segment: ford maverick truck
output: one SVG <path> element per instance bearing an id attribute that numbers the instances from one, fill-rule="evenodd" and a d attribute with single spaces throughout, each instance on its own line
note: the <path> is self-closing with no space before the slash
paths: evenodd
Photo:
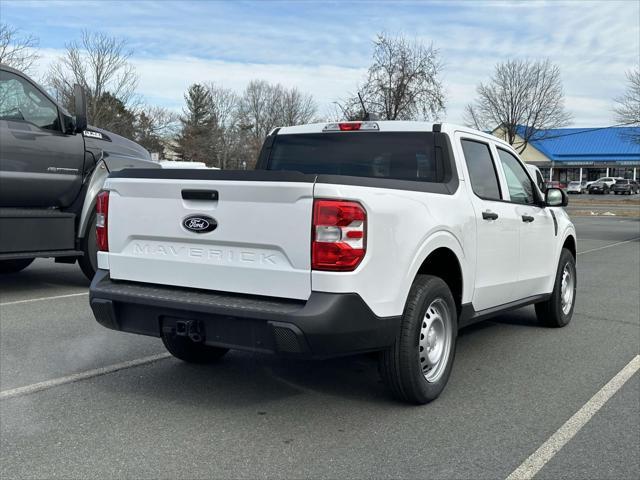
<path id="1" fill-rule="evenodd" d="M 539 321 L 551 327 L 564 327 L 572 318 L 576 296 L 576 232 L 563 207 L 568 202 L 565 192 L 550 187 L 543 195 L 532 176 L 511 146 L 490 135 L 456 125 L 398 121 L 363 121 L 304 125 L 276 129 L 267 137 L 255 171 L 154 170 L 132 169 L 111 173 L 97 202 L 98 271 L 90 287 L 90 304 L 98 322 L 111 329 L 159 337 L 172 355 L 188 362 L 214 362 L 231 348 L 317 359 L 368 352 L 379 352 L 381 373 L 392 394 L 406 402 L 425 403 L 438 397 L 450 376 L 459 328 L 502 312 L 533 304 Z"/>

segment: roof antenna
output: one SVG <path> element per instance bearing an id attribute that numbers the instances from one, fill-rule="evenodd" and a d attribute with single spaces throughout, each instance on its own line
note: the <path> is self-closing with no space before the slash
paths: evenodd
<path id="1" fill-rule="evenodd" d="M 370 114 L 368 113 L 366 108 L 362 97 L 359 91 L 358 93 L 358 97 L 360 101 L 364 113 L 364 117 L 363 120 L 365 121 L 369 121 L 370 119 Z"/>

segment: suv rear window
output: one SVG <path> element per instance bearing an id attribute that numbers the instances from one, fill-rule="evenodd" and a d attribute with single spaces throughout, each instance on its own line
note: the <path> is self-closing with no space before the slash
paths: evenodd
<path id="1" fill-rule="evenodd" d="M 334 133 L 300 134 L 279 135 L 275 137 L 267 169 L 272 170 L 290 170 L 310 174 L 319 174 L 355 176 L 442 183 L 444 176 L 442 154 L 434 144 L 434 134 L 429 132 L 338 132 Z"/>
<path id="2" fill-rule="evenodd" d="M 617 179 L 616 184 L 627 184 L 631 182 L 628 180 L 618 180 Z"/>

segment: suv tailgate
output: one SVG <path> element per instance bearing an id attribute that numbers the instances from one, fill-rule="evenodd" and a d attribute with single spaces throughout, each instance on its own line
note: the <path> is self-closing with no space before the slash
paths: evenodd
<path id="1" fill-rule="evenodd" d="M 310 244 L 314 177 L 290 172 L 245 172 L 137 170 L 118 172 L 108 179 L 104 187 L 110 191 L 108 228 L 110 277 L 114 279 L 259 295 L 301 299 L 307 299 L 311 293 Z M 213 231 L 198 233 L 188 230 L 183 224 L 185 218 L 193 215 L 213 218 L 218 225 Z M 192 192 L 204 192 L 208 200 L 192 199 L 201 195 Z"/>

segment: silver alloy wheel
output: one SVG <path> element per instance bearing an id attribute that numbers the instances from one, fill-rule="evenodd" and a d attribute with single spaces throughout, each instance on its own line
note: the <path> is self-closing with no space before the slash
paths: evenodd
<path id="1" fill-rule="evenodd" d="M 452 341 L 452 330 L 451 313 L 445 301 L 441 298 L 437 298 L 431 302 L 427 309 L 420 329 L 419 348 L 418 356 L 421 369 L 427 381 L 431 383 L 436 382 L 442 375 L 446 368 Z"/>
<path id="2" fill-rule="evenodd" d="M 575 283 L 575 279 L 571 269 L 569 263 L 566 263 L 563 269 L 561 281 L 561 307 L 564 314 L 567 315 L 570 311 L 572 307 L 573 303 Z"/>

